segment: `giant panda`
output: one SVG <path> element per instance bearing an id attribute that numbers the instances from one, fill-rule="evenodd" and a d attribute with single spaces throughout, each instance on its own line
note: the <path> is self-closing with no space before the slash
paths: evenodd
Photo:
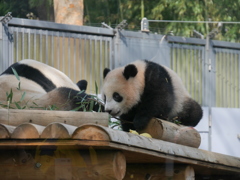
<path id="1" fill-rule="evenodd" d="M 87 81 L 83 80 L 80 81 L 76 84 L 71 81 L 70 78 L 60 71 L 52 67 L 40 62 L 30 59 L 26 59 L 13 64 L 4 71 L 0 76 L 0 105 L 7 105 L 7 100 L 6 93 L 9 94 L 12 90 L 12 107 L 15 104 L 20 102 L 22 107 L 27 108 L 46 109 L 49 107 L 53 107 L 58 110 L 72 110 L 76 109 L 80 111 L 89 108 L 89 103 L 91 96 L 85 93 L 87 86 Z M 95 102 L 93 110 L 96 111 L 103 110 L 103 107 L 100 102 Z M 14 74 L 13 70 L 14 68 L 20 78 L 20 81 L 18 80 L 16 75 Z M 86 105 L 81 107 L 83 101 Z"/>
<path id="2" fill-rule="evenodd" d="M 144 130 L 151 118 L 155 117 L 170 121 L 179 120 L 182 125 L 191 126 L 196 126 L 202 117 L 203 113 L 200 105 L 194 100 L 190 96 L 183 84 L 179 76 L 172 70 L 166 67 L 150 61 L 144 60 L 138 60 L 129 64 L 124 67 L 120 67 L 112 70 L 105 68 L 103 74 L 104 79 L 101 94 L 105 104 L 105 111 L 113 116 L 120 117 L 122 128 L 125 132 L 131 129 L 139 131 Z"/>

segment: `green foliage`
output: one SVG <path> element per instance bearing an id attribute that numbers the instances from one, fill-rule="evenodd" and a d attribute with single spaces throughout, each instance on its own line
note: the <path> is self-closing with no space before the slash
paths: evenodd
<path id="1" fill-rule="evenodd" d="M 141 2 L 144 2 L 144 15 L 150 20 L 170 20 L 193 21 L 234 21 L 239 22 L 240 18 L 240 13 L 238 13 L 240 6 L 240 1 L 235 1 L 233 2 L 229 0 L 222 1 L 216 0 L 207 1 L 197 0 L 196 1 L 190 0 L 153 0 L 149 1 L 145 0 L 102 0 L 98 1 L 92 0 L 84 0 L 85 10 L 85 24 L 95 25 L 102 22 L 107 23 L 113 27 L 124 19 L 126 19 L 128 23 L 128 29 L 133 30 L 140 30 L 141 12 Z M 151 32 L 156 32 L 160 34 L 168 34 L 170 31 L 177 36 L 194 37 L 193 30 L 196 30 L 205 36 L 217 26 L 217 24 L 195 23 L 158 23 L 152 22 L 149 24 Z M 239 33 L 240 25 L 238 24 L 224 24 L 221 30 L 215 38 L 217 40 L 240 42 L 240 31 Z"/>
<path id="2" fill-rule="evenodd" d="M 26 18 L 27 13 L 32 12 L 36 13 L 36 9 L 32 8 L 29 7 L 28 0 L 0 0 L 0 12 L 1 16 L 2 16 L 9 12 L 12 12 L 12 16 L 15 17 L 22 18 Z"/>
<path id="3" fill-rule="evenodd" d="M 207 1 L 209 0 L 152 0 L 150 1 L 144 0 L 84 0 L 84 25 L 100 26 L 103 21 L 113 27 L 120 23 L 122 20 L 126 19 L 128 23 L 128 29 L 133 30 L 139 30 L 142 13 L 150 20 L 171 20 L 194 21 L 231 21 L 240 22 L 240 16 L 239 10 L 240 6 L 240 0 L 233 1 L 229 0 L 222 1 L 216 0 Z M 53 0 L 0 0 L 0 14 L 4 15 L 8 12 L 12 12 L 12 16 L 15 17 L 26 18 L 26 15 L 31 12 L 41 20 L 47 20 L 54 21 L 53 5 L 54 6 Z M 168 32 L 172 31 L 174 35 L 189 37 L 194 37 L 193 30 L 196 30 L 205 36 L 217 26 L 217 24 L 195 23 L 150 23 L 150 31 L 162 34 L 168 34 Z M 239 33 L 240 25 L 238 24 L 224 24 L 221 30 L 215 39 L 219 40 L 236 42 L 240 42 L 240 31 Z M 141 3 L 143 3 L 143 7 Z"/>
<path id="4" fill-rule="evenodd" d="M 120 120 L 109 118 L 109 127 L 114 128 L 112 129 L 117 129 L 122 130 L 121 127 L 121 125 Z"/>

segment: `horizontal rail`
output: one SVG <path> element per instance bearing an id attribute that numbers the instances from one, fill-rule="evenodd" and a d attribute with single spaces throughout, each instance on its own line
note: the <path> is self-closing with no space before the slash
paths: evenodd
<path id="1" fill-rule="evenodd" d="M 110 29 L 99 27 L 80 26 L 74 25 L 61 24 L 52 22 L 32 20 L 28 19 L 13 18 L 9 23 L 9 26 L 16 26 L 41 29 L 55 30 L 59 31 L 76 32 L 88 34 L 92 34 L 106 36 L 114 36 L 114 31 Z"/>

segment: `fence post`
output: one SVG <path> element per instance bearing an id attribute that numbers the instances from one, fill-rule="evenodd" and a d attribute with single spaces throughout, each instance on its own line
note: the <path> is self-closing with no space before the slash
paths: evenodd
<path id="1" fill-rule="evenodd" d="M 13 63 L 12 52 L 12 50 L 10 53 L 9 48 L 10 50 L 9 46 L 13 41 L 13 35 L 9 32 L 8 23 L 12 18 L 11 14 L 10 12 L 5 15 L 5 16 L 0 19 L 0 73 L 4 71 L 9 65 Z"/>
<path id="2" fill-rule="evenodd" d="M 0 23 L 0 74 L 4 71 L 5 65 L 4 63 L 6 63 L 3 58 L 4 55 L 3 50 L 3 25 L 4 24 Z"/>
<path id="3" fill-rule="evenodd" d="M 212 40 L 210 39 L 210 35 L 207 35 L 205 49 L 205 57 L 204 61 L 203 82 L 203 86 L 204 84 L 203 91 L 203 106 L 210 107 L 216 106 L 215 105 L 216 99 L 215 95 L 216 91 L 216 86 L 215 70 L 215 55 Z"/>

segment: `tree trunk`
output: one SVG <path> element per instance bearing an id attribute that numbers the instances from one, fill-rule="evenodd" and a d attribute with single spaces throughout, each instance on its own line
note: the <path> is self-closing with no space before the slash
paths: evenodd
<path id="1" fill-rule="evenodd" d="M 75 25 L 83 25 L 83 13 L 84 9 L 83 0 L 54 0 L 54 8 L 55 22 L 58 23 L 68 24 Z"/>

